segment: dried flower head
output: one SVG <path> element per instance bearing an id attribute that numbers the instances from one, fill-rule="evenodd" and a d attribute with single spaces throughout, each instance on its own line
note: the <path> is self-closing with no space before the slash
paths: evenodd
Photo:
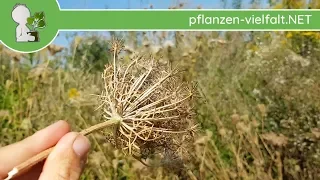
<path id="1" fill-rule="evenodd" d="M 110 51 L 114 54 L 118 54 L 125 48 L 124 43 L 122 40 L 123 39 L 118 39 L 114 37 L 113 37 L 112 41 L 110 43 Z"/>
<path id="2" fill-rule="evenodd" d="M 64 47 L 52 44 L 50 44 L 47 48 L 51 56 L 52 55 L 53 56 L 60 52 L 62 52 L 64 49 Z"/>
<path id="3" fill-rule="evenodd" d="M 114 134 L 114 138 L 115 146 L 119 147 L 125 152 L 140 158 L 147 158 L 148 155 L 170 149 L 179 149 L 179 140 L 181 141 L 181 134 L 191 132 L 195 127 L 192 123 L 192 109 L 191 105 L 192 91 L 185 82 L 183 83 L 178 71 L 171 71 L 167 65 L 161 65 L 155 61 L 154 57 L 135 56 L 129 64 L 125 65 L 112 64 L 107 66 L 103 72 L 104 86 L 104 90 L 100 96 L 101 104 L 99 108 L 102 108 L 103 114 L 106 121 L 117 121 L 117 125 Z M 120 52 L 117 48 L 119 42 L 113 42 L 114 48 L 114 52 Z M 114 64 L 118 61 L 114 59 Z"/>

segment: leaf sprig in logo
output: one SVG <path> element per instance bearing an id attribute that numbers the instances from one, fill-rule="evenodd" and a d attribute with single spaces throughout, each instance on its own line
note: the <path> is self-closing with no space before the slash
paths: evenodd
<path id="1" fill-rule="evenodd" d="M 34 14 L 34 16 L 27 18 L 28 25 L 32 26 L 32 30 L 35 31 L 36 28 L 41 28 L 39 29 L 45 28 L 46 25 L 45 20 L 44 12 L 38 12 Z"/>
<path id="2" fill-rule="evenodd" d="M 36 42 L 39 41 L 39 34 L 36 30 L 37 28 L 42 29 L 46 27 L 45 17 L 44 12 L 37 12 L 34 14 L 35 15 L 28 18 L 27 17 L 27 21 L 28 25 L 32 27 L 31 30 L 32 28 L 31 32 L 29 32 L 30 35 L 35 37 L 35 40 Z"/>

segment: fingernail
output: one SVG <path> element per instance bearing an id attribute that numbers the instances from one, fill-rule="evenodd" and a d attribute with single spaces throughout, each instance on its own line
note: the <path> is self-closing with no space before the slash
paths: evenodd
<path id="1" fill-rule="evenodd" d="M 78 135 L 76 139 L 73 144 L 73 149 L 76 154 L 81 158 L 85 157 L 85 156 L 88 152 L 90 148 L 90 143 L 88 139 L 87 137 L 86 139 L 86 137 L 82 135 Z"/>

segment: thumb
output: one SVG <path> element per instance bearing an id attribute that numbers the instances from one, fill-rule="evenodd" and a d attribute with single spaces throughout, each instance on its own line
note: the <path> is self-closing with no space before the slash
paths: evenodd
<path id="1" fill-rule="evenodd" d="M 74 132 L 71 132 L 62 137 L 48 157 L 43 168 L 43 170 L 39 179 L 40 180 L 54 179 L 57 180 L 78 180 L 81 174 L 83 168 L 86 161 L 87 154 L 89 150 L 90 146 L 89 140 L 84 136 Z"/>

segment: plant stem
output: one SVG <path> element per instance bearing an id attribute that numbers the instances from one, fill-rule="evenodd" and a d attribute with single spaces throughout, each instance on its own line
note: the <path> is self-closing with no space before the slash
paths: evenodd
<path id="1" fill-rule="evenodd" d="M 54 148 L 55 147 L 52 147 L 34 156 L 22 163 L 15 167 L 8 173 L 8 177 L 4 180 L 9 180 L 19 175 L 35 165 L 44 160 L 47 158 Z M 81 131 L 80 134 L 85 136 L 96 131 L 100 130 L 113 125 L 119 124 L 122 121 L 119 119 L 112 119 L 107 121 L 106 121 L 92 126 L 88 128 Z"/>
<path id="2" fill-rule="evenodd" d="M 116 75 L 117 72 L 116 67 L 116 53 L 117 49 L 114 50 L 113 58 L 114 72 L 114 89 L 116 85 L 116 80 L 117 76 Z"/>
<path id="3" fill-rule="evenodd" d="M 117 119 L 112 119 L 107 121 L 106 121 L 92 126 L 88 128 L 81 131 L 80 134 L 84 135 L 85 136 L 92 133 L 93 132 L 106 128 L 106 127 L 120 123 L 121 120 Z"/>

